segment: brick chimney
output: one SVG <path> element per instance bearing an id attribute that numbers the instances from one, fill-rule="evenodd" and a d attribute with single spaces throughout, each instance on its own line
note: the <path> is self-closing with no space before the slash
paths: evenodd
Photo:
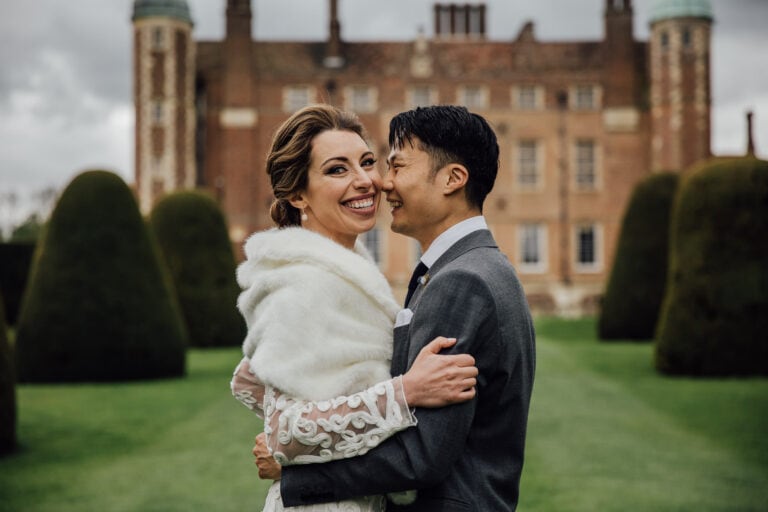
<path id="1" fill-rule="evenodd" d="M 641 79 L 637 61 L 637 55 L 633 31 L 633 8 L 631 0 L 606 0 L 605 4 L 604 21 L 605 33 L 603 45 L 605 58 L 604 73 L 605 88 L 603 101 L 605 106 L 622 108 L 636 105 L 639 100 Z"/>
<path id="2" fill-rule="evenodd" d="M 746 115 L 747 123 L 747 156 L 755 156 L 755 148 L 753 136 L 753 111 L 748 111 Z"/>
<path id="3" fill-rule="evenodd" d="M 325 67 L 334 69 L 343 67 L 345 60 L 342 54 L 342 46 L 340 32 L 340 23 L 338 19 L 338 11 L 337 0 L 329 0 L 330 17 L 329 37 L 326 49 L 326 55 L 323 62 Z"/>

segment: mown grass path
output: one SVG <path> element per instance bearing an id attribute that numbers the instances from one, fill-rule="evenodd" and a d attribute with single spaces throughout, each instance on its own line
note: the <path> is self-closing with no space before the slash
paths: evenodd
<path id="1" fill-rule="evenodd" d="M 684 379 L 659 376 L 652 367 L 652 345 L 631 343 L 597 343 L 594 338 L 594 325 L 591 320 L 569 321 L 543 319 L 538 322 L 538 366 L 530 422 L 520 510 L 555 511 L 767 511 L 768 503 L 768 379 Z"/>
<path id="2" fill-rule="evenodd" d="M 526 463 L 522 482 L 520 511 L 767 511 L 768 504 L 768 379 L 684 379 L 659 376 L 652 368 L 652 346 L 645 344 L 596 342 L 593 320 L 572 321 L 542 319 L 538 321 L 538 367 L 529 427 Z M 237 349 L 190 351 L 188 378 L 121 384 L 48 386 L 26 384 L 18 389 L 22 449 L 15 455 L 0 459 L 0 511 L 26 512 L 69 511 L 260 511 L 266 484 L 258 481 L 250 452 L 251 441 L 261 424 L 228 394 L 230 374 L 239 357 Z"/>

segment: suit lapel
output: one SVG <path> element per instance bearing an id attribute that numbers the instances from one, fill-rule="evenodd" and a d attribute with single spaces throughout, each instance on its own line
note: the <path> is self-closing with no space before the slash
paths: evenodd
<path id="1" fill-rule="evenodd" d="M 473 249 L 480 247 L 498 247 L 489 230 L 479 230 L 471 233 L 462 238 L 447 250 L 428 270 L 425 283 L 418 285 L 408 304 L 408 308 L 413 311 L 414 315 L 418 314 L 418 304 L 421 296 L 435 275 L 446 265 L 458 257 Z M 408 357 L 410 349 L 410 332 L 409 325 L 404 325 L 394 329 L 394 335 L 393 355 L 391 367 L 392 375 L 399 375 L 405 373 L 408 369 Z"/>
<path id="2" fill-rule="evenodd" d="M 409 302 L 408 306 L 415 314 L 419 299 L 424 290 L 428 285 L 430 280 L 446 265 L 460 256 L 471 250 L 481 247 L 498 247 L 489 230 L 482 229 L 471 233 L 460 239 L 443 254 L 437 260 L 429 269 L 425 277 L 425 284 L 419 284 Z"/>

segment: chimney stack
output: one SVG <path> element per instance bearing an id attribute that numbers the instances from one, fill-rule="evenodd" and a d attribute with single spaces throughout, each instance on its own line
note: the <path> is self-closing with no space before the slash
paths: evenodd
<path id="1" fill-rule="evenodd" d="M 747 156 L 755 156 L 755 151 L 753 135 L 753 111 L 748 111 L 746 116 L 747 118 Z"/>
<path id="2" fill-rule="evenodd" d="M 485 22 L 486 6 L 484 3 L 480 4 L 440 4 L 438 3 L 434 5 L 435 27 L 435 37 L 440 38 L 474 38 L 481 39 L 485 38 L 486 25 Z"/>
<path id="3" fill-rule="evenodd" d="M 329 39 L 327 44 L 326 55 L 324 61 L 324 66 L 333 69 L 341 68 L 344 64 L 344 59 L 342 55 L 341 48 L 340 23 L 338 19 L 338 11 L 337 0 L 329 0 L 330 14 L 330 22 Z"/>

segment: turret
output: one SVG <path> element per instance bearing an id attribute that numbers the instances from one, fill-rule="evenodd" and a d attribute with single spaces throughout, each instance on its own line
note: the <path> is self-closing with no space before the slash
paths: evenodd
<path id="1" fill-rule="evenodd" d="M 652 5 L 650 18 L 651 36 L 649 47 L 650 75 L 651 79 L 650 100 L 652 131 L 651 150 L 651 166 L 654 171 L 676 169 L 681 170 L 698 161 L 710 156 L 711 110 L 710 48 L 713 17 L 710 0 L 656 0 Z"/>
<path id="2" fill-rule="evenodd" d="M 194 100 L 194 59 L 195 49 L 192 33 L 193 23 L 185 0 L 136 0 L 133 5 L 134 49 L 135 159 L 135 173 L 136 191 L 142 212 L 148 212 L 159 197 L 170 191 L 195 187 L 194 131 L 195 127 Z"/>

